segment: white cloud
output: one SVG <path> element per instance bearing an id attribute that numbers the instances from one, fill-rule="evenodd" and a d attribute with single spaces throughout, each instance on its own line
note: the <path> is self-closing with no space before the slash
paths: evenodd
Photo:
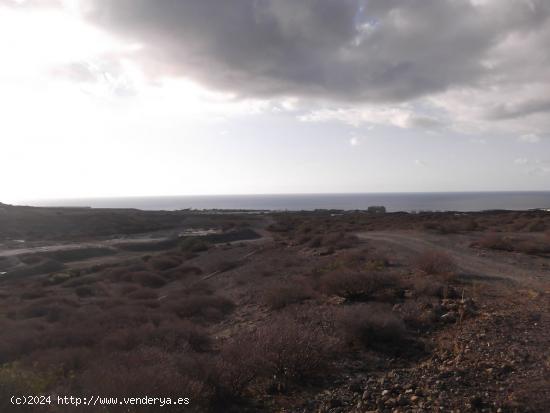
<path id="1" fill-rule="evenodd" d="M 360 143 L 360 139 L 357 137 L 352 137 L 349 142 L 351 146 L 358 146 Z"/>
<path id="2" fill-rule="evenodd" d="M 443 126 L 443 122 L 434 117 L 418 113 L 410 104 L 403 104 L 399 105 L 376 106 L 368 105 L 361 105 L 350 107 L 343 107 L 334 109 L 328 108 L 315 109 L 297 118 L 305 122 L 321 122 L 338 121 L 351 126 L 358 127 L 364 125 L 371 127 L 375 125 L 389 125 L 404 129 L 414 128 L 427 129 L 436 129 Z"/>
<path id="3" fill-rule="evenodd" d="M 528 175 L 533 176 L 545 176 L 550 174 L 550 160 L 536 159 L 518 158 L 514 160 L 514 164 L 523 167 L 523 171 Z"/>
<path id="4" fill-rule="evenodd" d="M 535 134 L 523 134 L 525 135 L 521 135 L 518 139 L 520 142 L 529 143 L 536 143 L 540 142 L 541 139 L 540 136 L 539 136 Z"/>
<path id="5" fill-rule="evenodd" d="M 428 163 L 424 161 L 419 159 L 415 159 L 414 162 L 416 166 L 423 167 L 427 167 Z"/>

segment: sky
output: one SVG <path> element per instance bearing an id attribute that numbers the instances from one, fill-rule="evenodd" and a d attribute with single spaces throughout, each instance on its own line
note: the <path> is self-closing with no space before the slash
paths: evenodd
<path id="1" fill-rule="evenodd" d="M 0 202 L 38 199 L 210 194 L 400 192 L 519 190 L 550 190 L 550 2 L 544 0 L 35 0 L 0 0 Z"/>

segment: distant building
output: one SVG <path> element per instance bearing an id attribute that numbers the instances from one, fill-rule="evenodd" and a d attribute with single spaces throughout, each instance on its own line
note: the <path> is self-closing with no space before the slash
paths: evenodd
<path id="1" fill-rule="evenodd" d="M 386 213 L 386 208 L 383 206 L 369 206 L 367 210 L 368 213 L 376 213 L 378 214 L 382 213 Z"/>

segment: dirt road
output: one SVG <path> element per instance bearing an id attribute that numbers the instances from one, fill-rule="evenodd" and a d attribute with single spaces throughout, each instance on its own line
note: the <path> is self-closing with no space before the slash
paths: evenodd
<path id="1" fill-rule="evenodd" d="M 464 276 L 510 280 L 521 285 L 532 287 L 540 287 L 544 284 L 548 285 L 550 278 L 550 271 L 541 269 L 531 265 L 527 266 L 522 262 L 512 263 L 504 261 L 502 253 L 486 252 L 469 247 L 470 240 L 459 236 L 437 235 L 413 231 L 384 231 L 380 232 L 366 232 L 357 234 L 359 238 L 366 240 L 386 243 L 414 254 L 423 252 L 427 250 L 436 250 L 443 251 L 451 256 Z"/>

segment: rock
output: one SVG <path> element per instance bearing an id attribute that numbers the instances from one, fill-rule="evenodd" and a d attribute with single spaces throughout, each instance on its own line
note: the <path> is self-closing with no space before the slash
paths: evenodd
<path id="1" fill-rule="evenodd" d="M 368 391 L 369 390 L 365 390 L 362 395 L 362 400 L 367 400 L 369 398 L 370 394 Z"/>

